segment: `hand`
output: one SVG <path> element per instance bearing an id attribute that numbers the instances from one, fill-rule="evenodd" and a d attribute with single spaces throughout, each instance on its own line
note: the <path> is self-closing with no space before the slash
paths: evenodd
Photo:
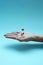
<path id="1" fill-rule="evenodd" d="M 11 32 L 13 33 L 8 33 L 4 35 L 6 38 L 16 39 L 17 40 L 22 42 L 25 41 L 32 41 L 35 35 L 33 33 L 27 32 L 29 33 L 25 32 Z"/>

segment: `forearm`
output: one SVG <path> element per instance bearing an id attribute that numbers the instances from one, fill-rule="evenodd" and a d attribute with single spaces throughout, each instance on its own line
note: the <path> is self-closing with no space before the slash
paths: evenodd
<path id="1" fill-rule="evenodd" d="M 34 38 L 33 36 L 33 41 L 42 42 L 43 42 L 43 34 L 35 34 Z"/>

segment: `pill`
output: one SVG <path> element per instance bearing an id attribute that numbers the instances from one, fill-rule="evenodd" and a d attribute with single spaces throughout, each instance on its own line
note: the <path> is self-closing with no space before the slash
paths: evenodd
<path id="1" fill-rule="evenodd" d="M 23 27 L 21 30 L 24 31 Z"/>

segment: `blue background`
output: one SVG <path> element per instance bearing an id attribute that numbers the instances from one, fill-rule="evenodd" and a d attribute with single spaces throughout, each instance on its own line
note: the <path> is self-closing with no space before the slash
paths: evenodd
<path id="1" fill-rule="evenodd" d="M 8 32 L 21 31 L 20 29 L 23 28 L 25 29 L 25 31 L 39 34 L 43 34 L 43 0 L 0 0 L 0 65 L 43 65 L 43 42 L 25 42 L 23 43 L 15 40 L 3 38 L 5 37 L 3 35 Z"/>

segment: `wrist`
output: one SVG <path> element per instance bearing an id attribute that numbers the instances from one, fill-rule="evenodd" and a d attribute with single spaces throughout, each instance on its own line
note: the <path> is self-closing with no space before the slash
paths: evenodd
<path id="1" fill-rule="evenodd" d="M 38 38 L 39 40 L 39 36 L 37 34 L 33 34 L 32 39 L 32 41 L 37 41 Z"/>
<path id="2" fill-rule="evenodd" d="M 35 34 L 33 38 L 33 41 L 42 42 L 43 42 L 43 36 L 38 34 Z"/>

